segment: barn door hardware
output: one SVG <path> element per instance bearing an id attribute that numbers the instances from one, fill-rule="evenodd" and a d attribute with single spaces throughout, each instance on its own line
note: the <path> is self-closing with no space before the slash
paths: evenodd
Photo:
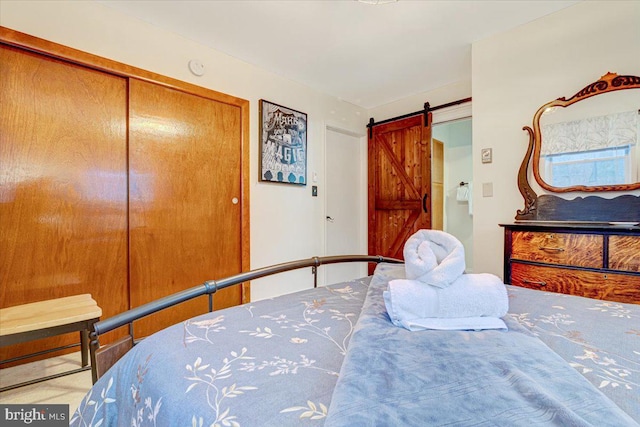
<path id="1" fill-rule="evenodd" d="M 419 114 L 423 114 L 425 126 L 428 126 L 428 120 L 427 116 L 429 112 L 432 112 L 441 109 L 473 101 L 471 97 L 469 97 L 433 107 L 430 107 L 429 102 L 425 102 L 422 110 L 402 115 L 376 122 L 372 116 L 369 120 L 369 123 L 367 124 L 369 139 L 373 139 L 373 127 L 379 125 L 410 117 L 415 116 Z"/>

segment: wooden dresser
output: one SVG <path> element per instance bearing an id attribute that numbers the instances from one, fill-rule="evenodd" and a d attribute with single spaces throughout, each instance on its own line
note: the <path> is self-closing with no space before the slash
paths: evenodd
<path id="1" fill-rule="evenodd" d="M 640 303 L 640 227 L 627 225 L 589 224 L 564 222 L 530 222 L 526 221 L 512 224 L 501 224 L 505 231 L 504 262 L 504 283 L 519 286 L 613 301 L 632 303 Z"/>
<path id="2" fill-rule="evenodd" d="M 640 304 L 640 192 L 640 178 L 635 172 L 638 168 L 637 159 L 630 149 L 626 160 L 622 161 L 619 168 L 625 178 L 609 176 L 605 170 L 612 172 L 611 157 L 606 159 L 596 154 L 602 146 L 608 150 L 628 144 L 614 142 L 618 135 L 636 127 L 623 125 L 604 126 L 605 132 L 594 131 L 593 121 L 596 116 L 602 120 L 619 111 L 627 111 L 635 120 L 640 76 L 624 75 L 608 72 L 595 82 L 589 84 L 572 96 L 556 98 L 540 107 L 533 116 L 532 126 L 522 128 L 529 134 L 529 144 L 517 175 L 518 189 L 524 200 L 524 208 L 517 210 L 514 224 L 500 224 L 505 229 L 504 282 L 514 285 L 606 300 Z M 561 137 L 554 137 L 549 125 L 564 129 Z M 631 130 L 628 145 L 635 146 L 637 134 Z M 550 156 L 569 155 L 573 160 L 560 156 L 554 167 Z M 536 189 L 529 182 L 530 175 L 535 177 Z M 542 116 L 551 111 L 558 113 L 551 118 Z M 574 104 L 587 101 L 576 108 Z M 608 94 L 603 99 L 597 95 Z M 578 154 L 580 165 L 576 161 Z"/>

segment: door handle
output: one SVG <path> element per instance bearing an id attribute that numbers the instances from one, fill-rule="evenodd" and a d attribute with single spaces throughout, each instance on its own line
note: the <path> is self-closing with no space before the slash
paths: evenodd
<path id="1" fill-rule="evenodd" d="M 427 202 L 428 195 L 429 194 L 425 193 L 422 200 L 422 205 L 423 211 L 424 213 L 428 213 Z"/>
<path id="2" fill-rule="evenodd" d="M 326 216 L 326 220 L 330 222 L 334 222 L 334 219 L 332 217 L 328 216 Z"/>

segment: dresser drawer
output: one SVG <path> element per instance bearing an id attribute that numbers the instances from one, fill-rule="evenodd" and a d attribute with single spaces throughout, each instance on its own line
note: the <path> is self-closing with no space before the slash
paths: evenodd
<path id="1" fill-rule="evenodd" d="M 511 259 L 534 261 L 546 263 L 595 268 L 603 268 L 603 249 L 604 239 L 602 235 L 543 232 L 515 231 L 512 234 L 512 244 Z"/>
<path id="2" fill-rule="evenodd" d="M 640 276 L 576 270 L 558 267 L 530 265 L 513 262 L 511 266 L 511 284 L 528 288 L 608 300 L 629 303 L 640 303 Z"/>
<path id="3" fill-rule="evenodd" d="M 628 271 L 640 272 L 640 236 L 629 236 L 613 235 L 609 237 L 609 269 Z"/>

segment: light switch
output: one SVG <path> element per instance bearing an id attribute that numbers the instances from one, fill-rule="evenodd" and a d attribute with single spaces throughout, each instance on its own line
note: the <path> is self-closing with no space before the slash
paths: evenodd
<path id="1" fill-rule="evenodd" d="M 492 197 L 493 195 L 493 183 L 491 182 L 487 183 L 483 183 L 482 186 L 482 196 L 485 197 Z"/>
<path id="2" fill-rule="evenodd" d="M 312 197 L 317 197 L 318 193 L 317 192 L 317 186 L 313 185 L 315 186 L 312 186 Z"/>

